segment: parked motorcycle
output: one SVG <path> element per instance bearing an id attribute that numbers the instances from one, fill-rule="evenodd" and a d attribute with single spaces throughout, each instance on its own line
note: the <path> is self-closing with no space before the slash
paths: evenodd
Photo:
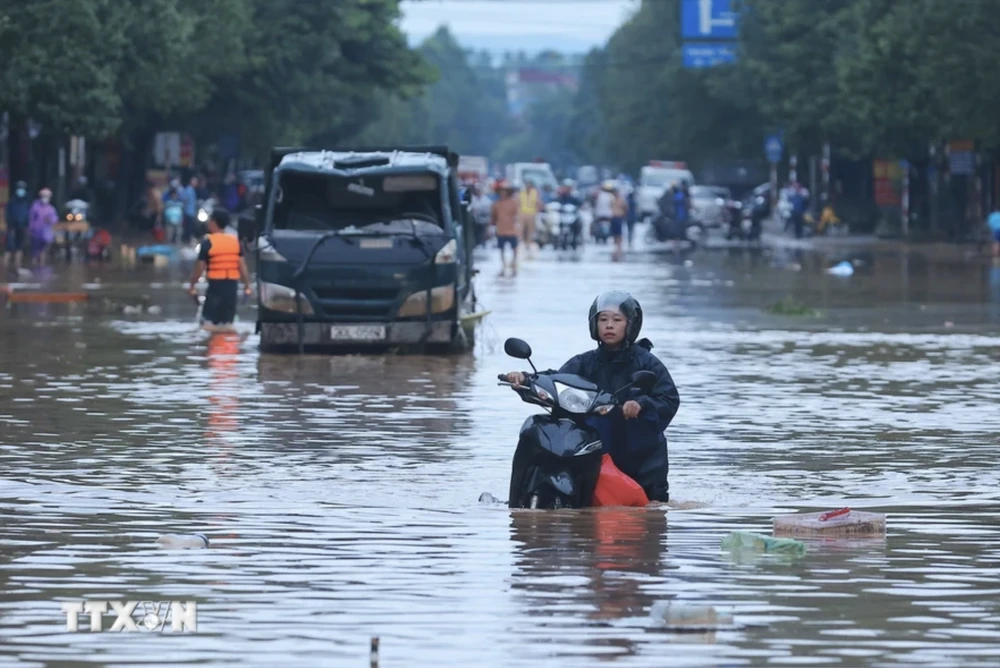
<path id="1" fill-rule="evenodd" d="M 564 250 L 571 247 L 574 251 L 582 242 L 582 220 L 577 206 L 571 203 L 567 203 L 562 205 L 560 213 L 558 237 L 556 243 L 556 247 Z"/>
<path id="2" fill-rule="evenodd" d="M 647 392 L 655 385 L 656 375 L 649 371 L 639 371 L 632 375 L 630 383 L 613 393 L 606 392 L 580 376 L 555 372 L 538 372 L 531 360 L 531 347 L 523 340 L 509 337 L 504 344 L 505 352 L 512 357 L 527 360 L 534 372 L 522 386 L 506 382 L 506 375 L 499 375 L 500 385 L 511 387 L 527 403 L 535 404 L 549 411 L 548 415 L 533 415 L 523 424 L 513 459 L 508 504 L 512 508 L 581 508 L 593 505 L 593 494 L 602 470 L 602 444 L 599 433 L 587 423 L 587 419 L 610 414 L 613 410 L 620 410 L 618 396 L 626 389 L 634 387 Z"/>

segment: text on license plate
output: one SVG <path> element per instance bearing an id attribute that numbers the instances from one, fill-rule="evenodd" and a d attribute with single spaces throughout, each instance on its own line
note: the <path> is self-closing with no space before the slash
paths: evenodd
<path id="1" fill-rule="evenodd" d="M 336 325 L 331 327 L 330 332 L 330 337 L 332 341 L 380 341 L 386 339 L 386 330 L 385 326 L 379 325 Z"/>

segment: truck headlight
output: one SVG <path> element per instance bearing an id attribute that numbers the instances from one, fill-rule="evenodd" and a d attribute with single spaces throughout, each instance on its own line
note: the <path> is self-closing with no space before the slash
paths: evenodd
<path id="1" fill-rule="evenodd" d="M 453 239 L 445 244 L 437 253 L 434 260 L 435 264 L 452 264 L 456 261 L 457 249 L 457 242 Z"/>
<path id="2" fill-rule="evenodd" d="M 432 288 L 430 292 L 431 303 L 429 312 L 436 314 L 447 312 L 455 306 L 455 288 L 451 285 Z M 422 290 L 409 296 L 397 312 L 397 317 L 412 317 L 427 316 L 427 290 Z"/>
<path id="3" fill-rule="evenodd" d="M 278 312 L 296 314 L 298 313 L 295 296 L 296 292 L 293 288 L 282 285 L 261 281 L 259 293 L 260 303 L 262 307 Z M 313 315 L 314 311 L 306 295 L 300 295 L 301 311 L 303 315 Z"/>

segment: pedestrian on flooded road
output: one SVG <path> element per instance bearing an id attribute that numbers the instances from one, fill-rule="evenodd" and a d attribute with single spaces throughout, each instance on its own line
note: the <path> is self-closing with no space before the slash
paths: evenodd
<path id="1" fill-rule="evenodd" d="M 183 225 L 181 241 L 186 244 L 197 235 L 196 227 L 197 223 L 198 195 L 199 181 L 197 177 L 192 177 L 188 185 L 181 190 L 181 200 L 183 204 Z"/>
<path id="2" fill-rule="evenodd" d="M 58 221 L 58 215 L 56 209 L 51 203 L 52 191 L 47 188 L 42 188 L 39 192 L 39 198 L 32 204 L 29 214 L 29 228 L 31 240 L 32 258 L 33 263 L 37 265 L 45 265 L 47 252 L 54 240 L 55 233 L 54 229 Z"/>
<path id="3" fill-rule="evenodd" d="M 502 264 L 499 276 L 504 277 L 507 267 L 505 249 L 509 244 L 512 252 L 511 276 L 517 276 L 518 240 L 518 222 L 520 206 L 518 199 L 514 197 L 514 188 L 506 182 L 501 182 L 497 187 L 500 197 L 492 206 L 491 215 L 491 223 L 494 227 Z"/>
<path id="4" fill-rule="evenodd" d="M 229 213 L 221 209 L 215 209 L 210 216 L 207 225 L 209 232 L 200 244 L 198 259 L 192 274 L 188 291 L 193 296 L 197 295 L 196 284 L 204 272 L 207 276 L 208 286 L 202 313 L 202 326 L 212 325 L 216 327 L 231 325 L 235 319 L 238 294 L 238 281 L 242 280 L 244 284 L 244 294 L 249 296 L 252 292 L 249 274 L 238 237 L 224 233 L 230 222 Z"/>
<path id="5" fill-rule="evenodd" d="M 631 250 L 634 246 L 635 226 L 638 218 L 637 205 L 635 191 L 635 187 L 630 187 L 626 198 L 627 208 L 626 224 L 628 233 L 628 246 Z"/>
<path id="6" fill-rule="evenodd" d="M 1000 259 L 1000 206 L 987 217 L 987 224 L 990 230 L 992 239 L 992 248 L 993 256 Z"/>
<path id="7" fill-rule="evenodd" d="M 636 371 L 645 370 L 653 372 L 658 380 L 647 394 L 633 389 L 619 411 L 587 421 L 600 433 L 604 451 L 610 455 L 616 467 L 641 485 L 650 501 L 669 501 L 668 471 L 669 467 L 665 431 L 677 412 L 680 402 L 679 393 L 666 367 L 651 351 L 653 345 L 646 339 L 636 342 L 642 325 L 642 310 L 637 300 L 625 291 L 615 290 L 598 295 L 590 308 L 589 323 L 591 337 L 599 343 L 597 349 L 573 357 L 560 368 L 558 372 L 581 376 L 607 392 L 614 392 L 627 385 Z M 508 381 L 516 385 L 523 385 L 529 375 L 522 372 L 511 372 L 506 375 Z"/>
<path id="8" fill-rule="evenodd" d="M 532 180 L 526 180 L 518 198 L 520 204 L 519 211 L 521 234 L 529 257 L 533 255 L 536 230 L 536 221 L 538 214 L 544 210 L 544 203 Z"/>
<path id="9" fill-rule="evenodd" d="M 6 206 L 6 220 L 7 228 L 5 238 L 4 266 L 9 266 L 11 259 L 13 259 L 15 269 L 20 269 L 22 264 L 23 251 L 30 222 L 31 203 L 27 196 L 27 184 L 23 181 L 18 181 L 15 186 L 14 195 L 8 202 Z"/>
<path id="10" fill-rule="evenodd" d="M 174 179 L 163 195 L 163 218 L 165 237 L 166 242 L 173 244 L 181 240 L 184 222 L 184 206 L 182 190 L 179 179 Z"/>
<path id="11" fill-rule="evenodd" d="M 613 199 L 611 203 L 611 235 L 613 239 L 615 248 L 612 257 L 613 261 L 620 261 L 623 257 L 623 230 L 628 210 L 628 205 L 626 199 L 622 196 L 620 187 L 613 192 Z"/>

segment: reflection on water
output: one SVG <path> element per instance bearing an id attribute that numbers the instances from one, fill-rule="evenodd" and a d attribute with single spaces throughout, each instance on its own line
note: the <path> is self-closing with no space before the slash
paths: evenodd
<path id="1" fill-rule="evenodd" d="M 370 636 L 380 635 L 383 665 L 564 665 L 678 666 L 821 662 L 841 666 L 943 664 L 995 666 L 1000 659 L 1000 471 L 997 467 L 1000 264 L 870 250 L 826 256 L 797 250 L 701 252 L 669 255 L 638 250 L 624 263 L 609 263 L 609 248 L 587 248 L 581 258 L 563 261 L 548 252 L 522 266 L 518 279 L 495 280 L 496 259 L 485 255 L 479 293 L 493 313 L 472 357 L 260 356 L 249 309 L 234 335 L 198 332 L 179 269 L 102 274 L 102 292 L 125 304 L 148 293 L 164 314 L 127 316 L 91 306 L 16 305 L 0 316 L 0 618 L 0 661 L 97 664 L 226 662 L 263 665 L 355 665 L 365 660 Z M 556 366 L 591 346 L 585 316 L 594 294 L 611 286 L 628 288 L 643 302 L 646 334 L 679 385 L 683 403 L 670 432 L 672 494 L 689 509 L 516 512 L 476 504 L 480 492 L 505 493 L 519 426 L 535 410 L 496 384 L 496 374 L 522 365 L 504 356 L 498 342 L 515 335 L 530 341 L 538 367 Z M 720 543 L 733 530 L 769 532 L 775 514 L 846 505 L 888 513 L 888 537 L 873 541 L 811 540 L 804 558 L 733 560 Z M 85 598 L 197 599 L 200 634 L 179 639 L 66 633 L 58 601 Z M 648 613 L 658 600 L 732 610 L 738 628 L 685 636 L 658 628 Z M 158 533 L 209 534 L 212 548 L 178 553 L 155 549 Z M 772 315 L 761 308 L 789 294 L 822 312 L 812 319 Z M 861 261 L 850 279 L 827 276 L 824 269 L 845 258 Z"/>

